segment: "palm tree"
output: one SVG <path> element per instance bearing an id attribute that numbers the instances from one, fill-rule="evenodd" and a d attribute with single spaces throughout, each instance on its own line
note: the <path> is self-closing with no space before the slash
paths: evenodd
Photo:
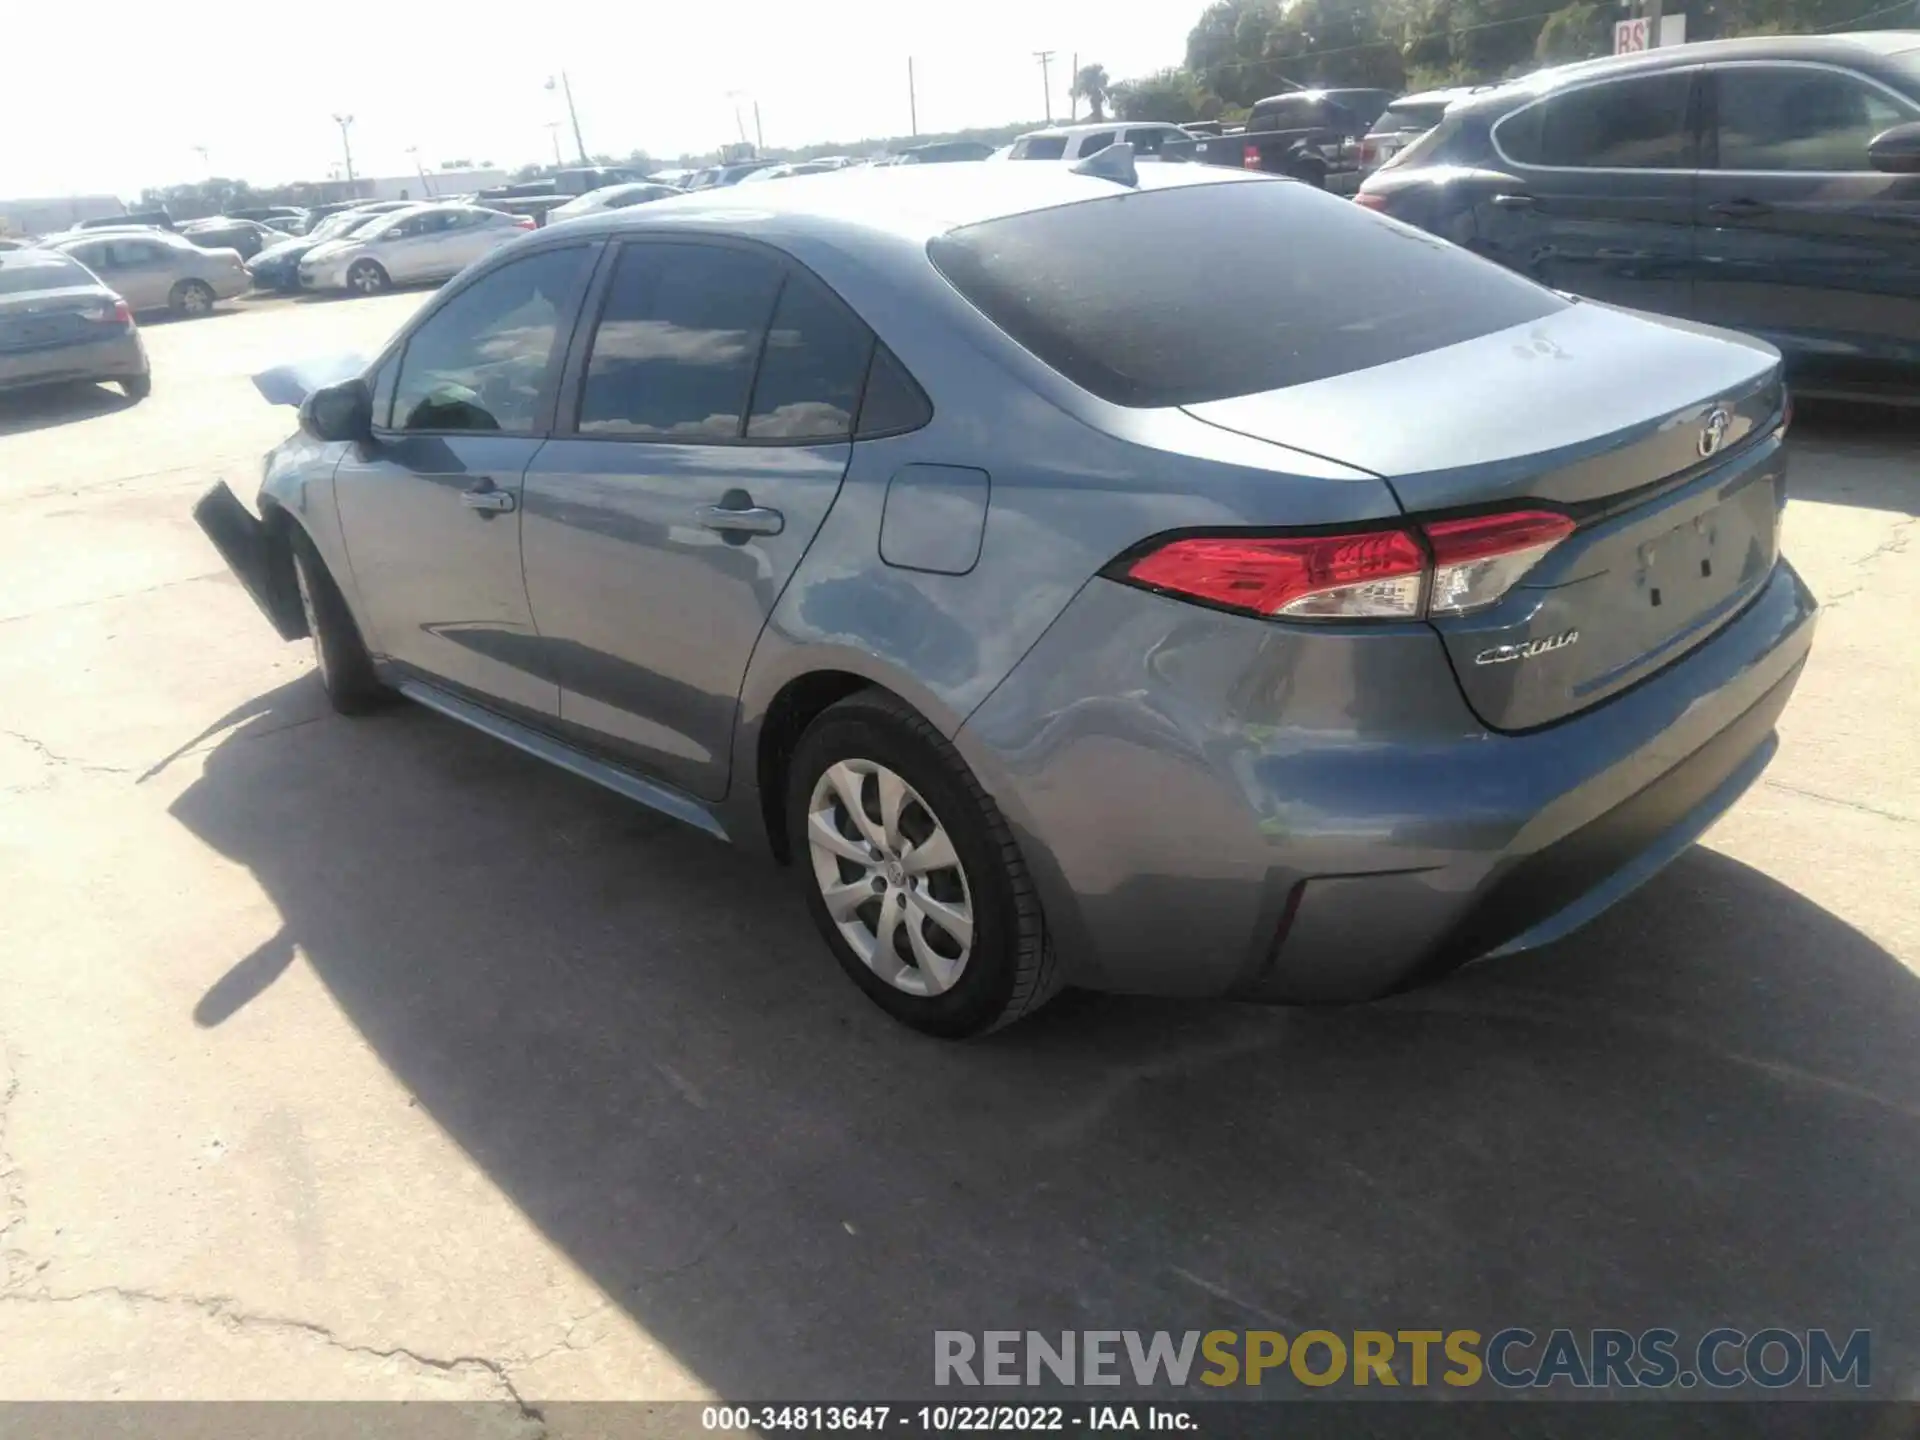
<path id="1" fill-rule="evenodd" d="M 1080 68 L 1074 78 L 1070 94 L 1075 98 L 1086 99 L 1090 108 L 1089 119 L 1095 122 L 1105 121 L 1105 107 L 1111 91 L 1111 81 L 1103 65 L 1090 63 Z"/>

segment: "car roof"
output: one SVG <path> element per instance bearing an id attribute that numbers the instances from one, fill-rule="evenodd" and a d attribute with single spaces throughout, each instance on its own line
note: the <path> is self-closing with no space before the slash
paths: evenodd
<path id="1" fill-rule="evenodd" d="M 1482 105 L 1496 109 L 1518 96 L 1543 92 L 1566 84 L 1604 78 L 1612 75 L 1658 71 L 1733 60 L 1797 60 L 1833 63 L 1850 60 L 1873 59 L 1920 50 L 1920 35 L 1910 30 L 1823 35 L 1756 36 L 1690 43 L 1626 55 L 1610 56 L 1537 71 L 1502 84 L 1475 90 L 1465 103 L 1477 111 Z"/>
<path id="2" fill-rule="evenodd" d="M 880 232 L 922 243 L 952 229 L 1013 215 L 1114 196 L 1125 190 L 1118 182 L 1078 173 L 1070 166 L 1011 166 L 982 160 L 938 166 L 860 167 L 792 178 L 778 185 L 695 191 L 637 207 L 569 221 L 569 231 L 644 229 L 725 230 L 776 218 L 785 232 L 805 231 L 827 236 L 849 230 Z M 1291 183 L 1228 167 L 1174 164 L 1139 167 L 1139 191 L 1224 183 Z"/>
<path id="3" fill-rule="evenodd" d="M 1389 109 L 1405 104 L 1434 104 L 1453 101 L 1474 93 L 1475 87 L 1465 86 L 1457 86 L 1404 94 L 1397 97 L 1390 104 Z"/>
<path id="4" fill-rule="evenodd" d="M 1147 121 L 1127 121 L 1109 119 L 1104 121 L 1045 127 L 1021 134 L 1017 139 L 1024 139 L 1036 136 L 1055 136 L 1068 137 L 1108 131 L 1121 127 L 1142 128 L 1154 127 L 1180 129 L 1174 122 Z M 936 142 L 941 143 L 977 143 L 973 142 Z"/>

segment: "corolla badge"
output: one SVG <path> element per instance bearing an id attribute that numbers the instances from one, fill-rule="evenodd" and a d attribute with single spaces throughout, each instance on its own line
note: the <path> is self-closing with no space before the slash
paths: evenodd
<path id="1" fill-rule="evenodd" d="M 1712 456 L 1723 447 L 1731 422 L 1731 416 L 1724 407 L 1715 407 L 1707 416 L 1698 440 L 1698 452 L 1703 458 Z"/>
<path id="2" fill-rule="evenodd" d="M 1475 666 L 1484 666 L 1521 661 L 1575 644 L 1579 639 L 1579 630 L 1570 629 L 1560 634 L 1491 648 L 1474 655 Z"/>

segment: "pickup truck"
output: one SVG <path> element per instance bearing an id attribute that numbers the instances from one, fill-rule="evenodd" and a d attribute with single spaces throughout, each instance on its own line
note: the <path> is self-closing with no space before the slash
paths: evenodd
<path id="1" fill-rule="evenodd" d="M 1193 158 L 1201 162 L 1289 175 L 1311 184 L 1343 193 L 1351 193 L 1360 185 L 1359 142 L 1396 96 L 1389 90 L 1356 88 L 1294 91 L 1259 101 L 1252 109 L 1244 130 L 1197 140 Z"/>

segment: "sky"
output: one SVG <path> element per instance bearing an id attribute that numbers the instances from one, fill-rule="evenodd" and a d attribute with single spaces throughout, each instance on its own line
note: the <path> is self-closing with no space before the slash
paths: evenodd
<path id="1" fill-rule="evenodd" d="M 553 158 L 554 121 L 569 161 L 574 160 L 563 100 L 545 82 L 564 70 L 570 79 L 587 150 L 622 156 L 637 147 L 664 158 L 737 140 L 734 91 L 750 139 L 756 98 L 766 145 L 775 147 L 909 132 L 907 58 L 913 57 L 921 132 L 1041 118 L 1045 93 L 1034 51 L 1052 48 L 1053 113 L 1065 118 L 1071 56 L 1102 63 L 1116 80 L 1181 62 L 1186 34 L 1204 4 L 1129 5 L 1108 0 L 968 0 L 960 5 L 848 0 L 621 5 L 592 0 L 539 0 L 532 4 L 422 4 L 417 0 L 178 0 L 164 4 L 103 0 L 79 20 L 61 5 L 9 5 L 0 112 L 0 198 L 110 193 L 132 200 L 142 188 L 220 176 L 264 183 L 326 178 L 343 158 L 337 114 L 354 116 L 350 134 L 356 173 L 394 176 L 441 163 L 461 159 L 507 167 Z"/>

